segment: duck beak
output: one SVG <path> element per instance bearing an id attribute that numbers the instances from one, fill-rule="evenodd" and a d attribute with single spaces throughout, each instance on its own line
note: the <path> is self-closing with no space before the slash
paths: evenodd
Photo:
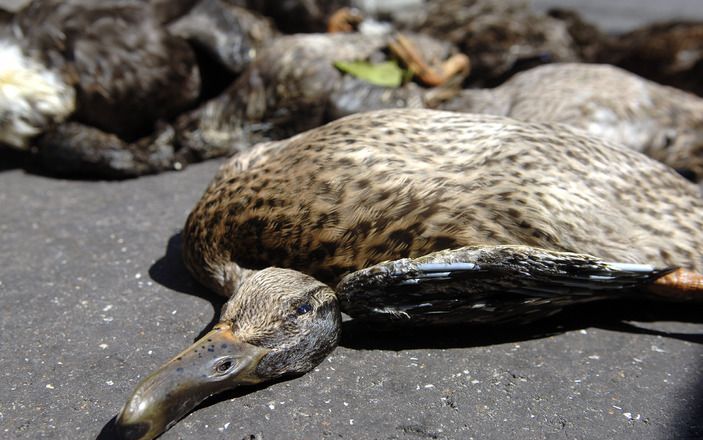
<path id="1" fill-rule="evenodd" d="M 154 438 L 169 428 L 209 396 L 239 386 L 259 383 L 264 380 L 257 375 L 256 369 L 260 361 L 270 350 L 252 345 L 242 341 L 233 333 L 230 324 L 220 323 L 211 331 L 187 349 L 165 364 L 141 382 L 130 396 L 117 418 L 116 427 L 122 438 L 145 440 Z"/>

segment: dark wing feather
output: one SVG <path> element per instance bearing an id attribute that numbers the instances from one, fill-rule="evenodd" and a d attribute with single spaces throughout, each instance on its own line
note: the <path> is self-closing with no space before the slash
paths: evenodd
<path id="1" fill-rule="evenodd" d="M 607 262 L 588 255 L 552 251 L 522 246 L 492 246 L 488 247 L 468 247 L 438 252 L 414 259 L 403 259 L 381 263 L 348 275 L 337 285 L 337 293 L 344 311 L 353 317 L 373 320 L 395 318 L 418 324 L 432 323 L 530 321 L 552 314 L 567 305 L 633 294 L 673 269 L 656 269 L 651 265 Z"/>

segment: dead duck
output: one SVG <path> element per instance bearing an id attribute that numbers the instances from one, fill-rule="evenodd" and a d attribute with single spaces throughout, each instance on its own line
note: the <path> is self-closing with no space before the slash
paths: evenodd
<path id="1" fill-rule="evenodd" d="M 8 74 L 27 79 L 23 72 L 30 72 L 53 81 L 45 81 L 47 91 L 40 95 L 27 84 L 22 84 L 29 92 L 2 100 L 2 111 L 10 115 L 9 121 L 30 121 L 33 130 L 26 130 L 10 144 L 17 148 L 35 148 L 38 159 L 50 168 L 68 173 L 83 172 L 102 174 L 111 171 L 118 176 L 126 168 L 137 168 L 128 144 L 152 130 L 157 119 L 172 116 L 193 104 L 199 93 L 200 79 L 194 54 L 184 40 L 169 35 L 160 25 L 146 3 L 123 1 L 96 2 L 84 1 L 34 1 L 13 16 L 12 33 L 4 42 L 15 50 L 23 64 L 3 65 Z M 115 139 L 105 149 L 102 137 L 108 135 Z M 47 103 L 60 100 L 62 105 L 49 107 Z M 49 116 L 40 119 L 36 116 L 46 112 L 50 108 Z M 3 81 L 2 88 L 7 90 L 8 84 Z M 27 109 L 24 115 L 17 109 Z M 71 124 L 70 130 L 63 124 Z"/>
<path id="2" fill-rule="evenodd" d="M 425 3 L 413 14 L 395 14 L 393 18 L 396 29 L 423 33 L 451 43 L 471 59 L 472 67 L 467 83 L 474 87 L 494 87 L 518 72 L 542 64 L 556 62 L 571 62 L 580 60 L 577 47 L 571 37 L 565 22 L 532 9 L 529 2 L 497 2 L 489 0 L 439 0 Z"/>
<path id="3" fill-rule="evenodd" d="M 663 162 L 695 180 L 703 179 L 703 99 L 689 93 L 653 82 L 614 66 L 594 64 L 557 63 L 537 67 L 518 74 L 503 84 L 493 89 L 467 89 L 438 107 L 446 110 L 503 115 L 526 121 L 564 123 L 583 130 L 607 140 L 630 147 Z"/>
<path id="4" fill-rule="evenodd" d="M 95 1 L 90 0 L 42 1 L 36 0 L 15 14 L 0 43 L 0 55 L 5 61 L 0 68 L 0 110 L 4 126 L 1 142 L 20 149 L 32 148 L 46 168 L 66 174 L 86 174 L 104 177 L 128 177 L 177 167 L 178 159 L 172 145 L 164 141 L 172 131 L 165 123 L 180 113 L 197 105 L 203 91 L 198 53 L 188 42 L 197 40 L 198 47 L 213 43 L 212 53 L 235 74 L 250 62 L 250 53 L 257 46 L 250 30 L 255 29 L 263 40 L 269 35 L 257 27 L 249 13 L 224 7 L 218 0 L 202 0 L 190 9 L 193 2 L 173 2 L 169 4 L 125 0 Z M 190 24 L 208 14 L 215 23 L 196 35 Z M 237 52 L 224 53 L 217 44 L 224 38 L 228 43 L 236 42 Z M 240 23 L 232 35 L 220 28 L 230 26 L 233 22 Z"/>
<path id="5" fill-rule="evenodd" d="M 538 319 L 572 303 L 632 295 L 636 299 L 653 295 L 701 297 L 703 286 L 699 273 L 703 268 L 703 223 L 697 214 L 703 207 L 698 189 L 666 166 L 630 149 L 607 143 L 566 126 L 525 123 L 508 118 L 417 109 L 398 109 L 356 114 L 281 141 L 263 143 L 224 164 L 191 213 L 184 228 L 184 260 L 196 279 L 228 299 L 219 324 L 208 334 L 140 383 L 116 420 L 125 437 L 147 439 L 159 434 L 212 394 L 244 384 L 253 384 L 309 371 L 336 347 L 340 332 L 340 308 L 355 318 L 411 324 L 465 321 L 480 323 Z M 687 270 L 670 273 L 677 266 Z"/>
<path id="6" fill-rule="evenodd" d="M 226 92 L 192 112 L 182 115 L 175 124 L 177 143 L 181 149 L 206 158 L 235 153 L 259 142 L 281 139 L 349 114 L 377 109 L 403 107 L 417 108 L 425 107 L 432 93 L 445 94 L 454 84 L 459 85 L 468 65 L 456 64 L 446 77 L 456 75 L 459 80 L 436 88 L 427 88 L 411 82 L 397 87 L 375 85 L 341 71 L 334 64 L 342 62 L 367 61 L 374 63 L 387 60 L 387 51 L 390 45 L 409 50 L 406 58 L 427 60 L 427 64 L 439 64 L 456 53 L 452 46 L 422 35 L 408 34 L 399 38 L 392 34 L 335 33 L 331 34 L 304 34 L 285 36 L 275 39 L 229 88 Z"/>
<path id="7" fill-rule="evenodd" d="M 147 3 L 116 0 L 107 2 L 65 1 L 33 1 L 16 14 L 13 21 L 14 42 L 28 58 L 33 58 L 44 65 L 45 69 L 56 73 L 76 94 L 76 108 L 72 116 L 76 120 L 130 140 L 153 128 L 148 125 L 157 119 L 171 116 L 192 104 L 199 91 L 200 81 L 194 55 L 187 43 L 181 39 L 170 36 L 160 24 Z"/>
<path id="8" fill-rule="evenodd" d="M 548 11 L 548 15 L 564 22 L 574 43 L 581 61 L 615 65 L 655 82 L 675 87 L 703 97 L 703 85 L 700 80 L 703 75 L 703 22 L 677 20 L 651 23 L 621 34 L 609 34 L 587 21 L 576 11 L 567 9 L 553 8 Z"/>
<path id="9" fill-rule="evenodd" d="M 673 86 L 703 96 L 703 85 L 701 81 L 703 74 L 703 21 L 671 21 L 651 24 L 636 29 L 621 35 L 613 36 L 605 40 L 598 51 L 596 58 L 599 62 L 617 65 L 654 81 Z"/>
<path id="10" fill-rule="evenodd" d="M 584 36 L 573 33 L 570 21 L 534 10 L 527 2 L 498 2 L 487 0 L 440 0 L 428 2 L 413 0 L 404 0 L 385 3 L 370 1 L 358 0 L 352 2 L 357 14 L 345 14 L 343 8 L 330 15 L 328 28 L 347 29 L 363 24 L 366 16 L 388 20 L 395 30 L 424 34 L 451 43 L 471 60 L 471 72 L 465 82 L 474 87 L 490 87 L 501 83 L 516 73 L 544 63 L 581 61 L 583 49 L 588 44 L 582 40 Z M 596 42 L 601 43 L 600 37 Z"/>

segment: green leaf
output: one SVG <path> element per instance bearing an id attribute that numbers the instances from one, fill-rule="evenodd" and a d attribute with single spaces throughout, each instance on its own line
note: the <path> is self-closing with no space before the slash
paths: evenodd
<path id="1" fill-rule="evenodd" d="M 335 61 L 334 66 L 341 71 L 348 74 L 375 85 L 390 87 L 398 87 L 402 85 L 405 71 L 394 61 L 388 61 L 381 63 L 373 64 L 366 61 Z"/>

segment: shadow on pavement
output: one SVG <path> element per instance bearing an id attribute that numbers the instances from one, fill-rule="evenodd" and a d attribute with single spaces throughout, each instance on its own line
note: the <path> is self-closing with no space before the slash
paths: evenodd
<path id="1" fill-rule="evenodd" d="M 212 304 L 215 314 L 209 324 L 197 335 L 195 341 L 208 332 L 219 320 L 221 308 L 225 301 L 223 297 L 217 295 L 198 283 L 191 275 L 183 262 L 181 257 L 182 239 L 182 233 L 180 232 L 170 238 L 167 245 L 165 254 L 150 267 L 148 272 L 152 280 L 168 289 L 194 296 L 207 300 Z"/>
<path id="2" fill-rule="evenodd" d="M 114 416 L 111 420 L 106 423 L 98 435 L 97 434 L 96 440 L 120 440 L 121 437 L 115 425 L 115 423 L 117 416 Z"/>
<path id="3" fill-rule="evenodd" d="M 443 327 L 403 327 L 402 335 L 399 334 L 397 325 L 377 325 L 351 320 L 343 323 L 342 339 L 340 345 L 350 349 L 379 350 L 396 350 L 431 348 L 460 348 L 484 346 L 543 338 L 569 331 L 593 327 L 629 333 L 654 335 L 703 344 L 703 334 L 673 333 L 646 328 L 632 322 L 675 321 L 697 323 L 703 322 L 703 305 L 664 303 L 646 301 L 633 306 L 631 301 L 613 301 L 572 307 L 554 316 L 529 324 L 509 324 L 497 326 L 455 325 Z"/>
<path id="4" fill-rule="evenodd" d="M 25 151 L 21 151 L 10 148 L 0 146 L 0 172 L 18 169 L 27 169 L 32 167 L 31 155 Z"/>
<path id="5" fill-rule="evenodd" d="M 695 387 L 695 391 L 691 391 L 691 401 L 681 404 L 681 410 L 679 410 L 678 419 L 682 421 L 679 433 L 672 433 L 672 438 L 689 439 L 703 439 L 703 420 L 701 416 L 703 413 L 703 362 L 701 362 L 698 369 L 698 376 Z"/>
<path id="6" fill-rule="evenodd" d="M 42 165 L 41 161 L 36 155 L 28 151 L 21 151 L 10 148 L 0 146 L 0 173 L 6 171 L 21 170 L 26 174 L 47 178 L 82 181 L 111 180 L 120 180 L 118 179 L 110 179 L 99 175 L 63 173 L 56 172 Z"/>

